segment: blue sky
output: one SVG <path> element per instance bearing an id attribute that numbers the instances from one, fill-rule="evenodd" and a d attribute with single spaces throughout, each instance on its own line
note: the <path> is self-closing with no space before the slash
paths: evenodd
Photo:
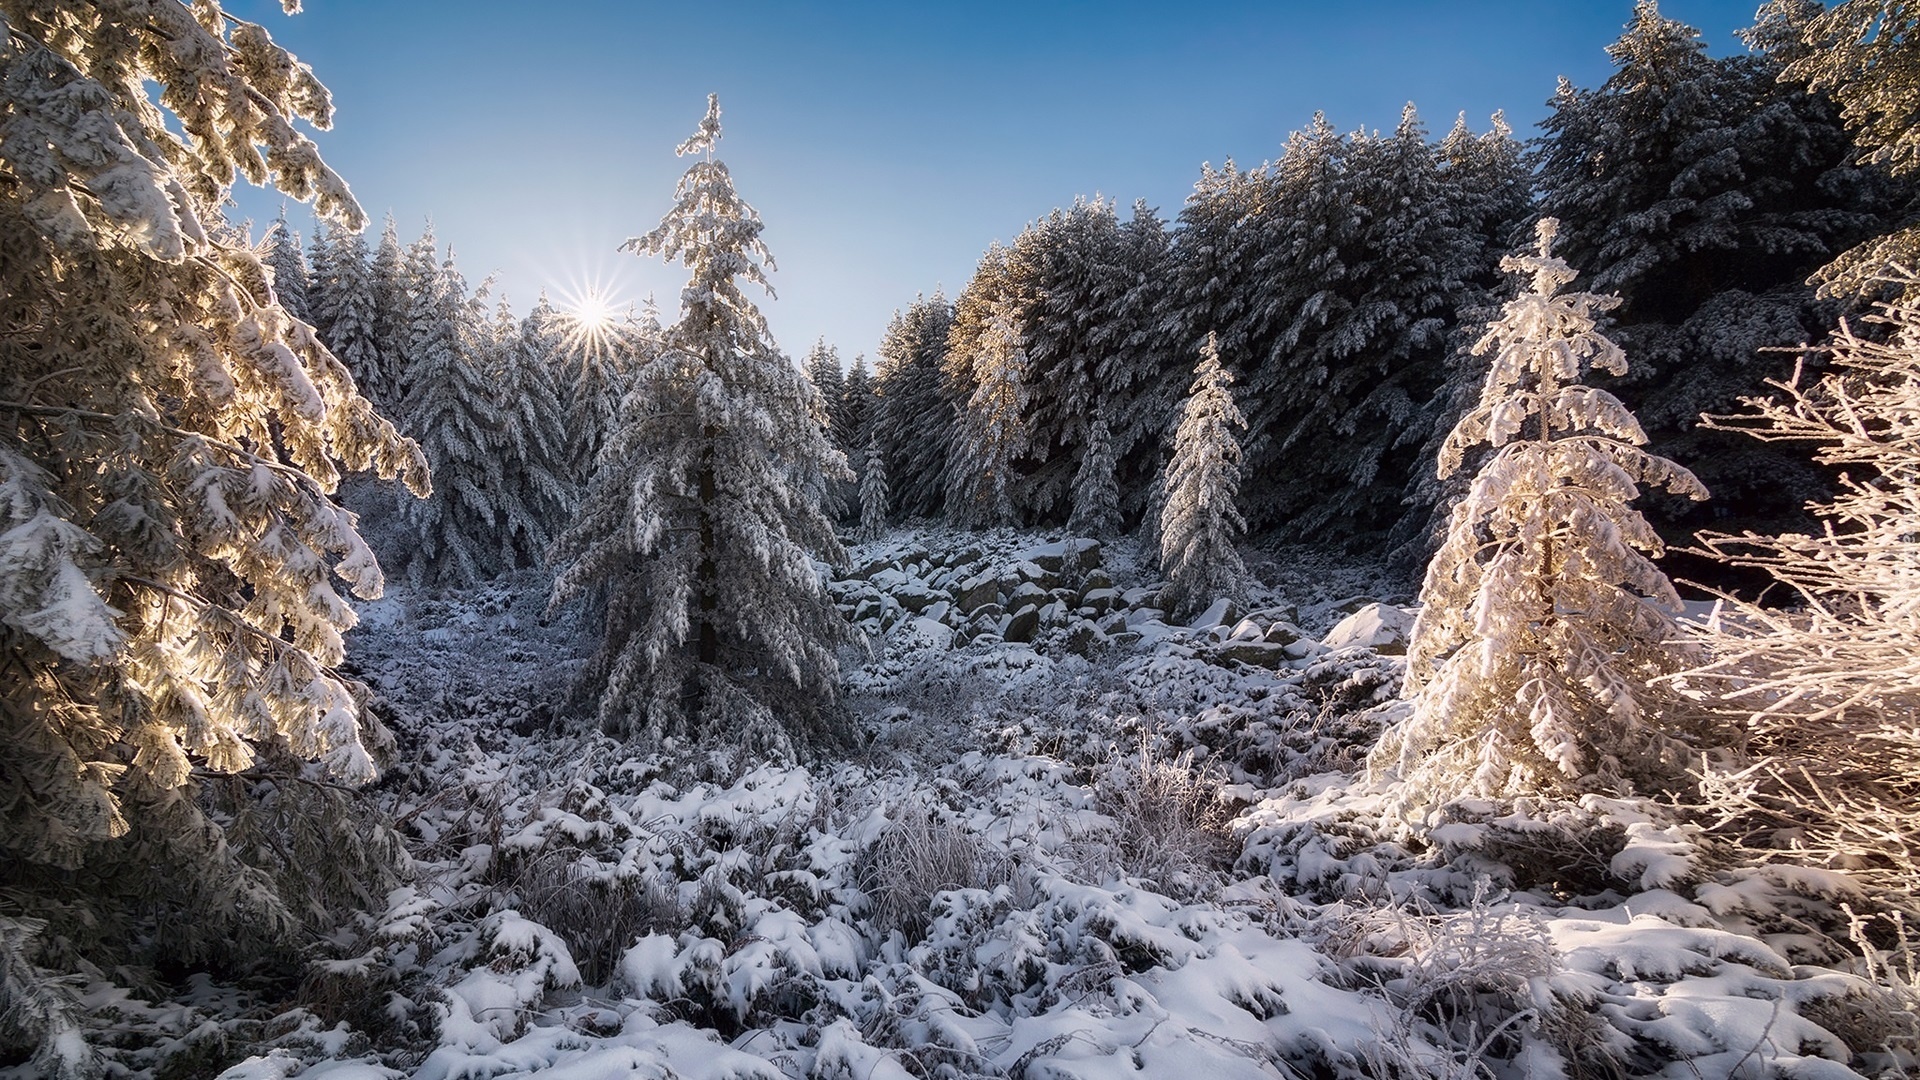
<path id="1" fill-rule="evenodd" d="M 431 218 L 471 282 L 493 273 L 522 312 L 543 286 L 558 298 L 596 287 L 629 301 L 653 292 L 670 319 L 683 274 L 615 249 L 659 221 L 683 167 L 672 150 L 698 123 L 709 91 L 720 94 L 724 132 L 719 154 L 765 221 L 778 299 L 761 303 L 780 347 L 798 358 L 823 334 L 843 355 L 874 354 L 891 312 L 939 286 L 957 294 L 986 246 L 1081 194 L 1147 200 L 1171 220 L 1205 162 L 1263 162 L 1320 109 L 1341 129 L 1392 127 L 1409 99 L 1437 134 L 1463 109 L 1477 131 L 1501 108 L 1523 136 L 1531 135 L 1560 74 L 1595 87 L 1611 70 L 1604 50 L 1632 15 L 1631 0 L 1374 0 L 1368 3 L 890 4 L 563 2 L 534 5 L 479 0 L 309 0 L 305 14 L 284 18 L 277 0 L 229 0 L 231 13 L 262 22 L 333 90 L 337 124 L 317 141 L 375 219 L 392 210 L 407 241 Z M 1715 54 L 1739 50 L 1733 31 L 1750 23 L 1759 0 L 1666 0 L 1661 11 L 1701 29 Z M 239 214 L 271 220 L 280 197 L 242 187 Z M 294 204 L 288 217 L 305 233 L 311 215 Z"/>

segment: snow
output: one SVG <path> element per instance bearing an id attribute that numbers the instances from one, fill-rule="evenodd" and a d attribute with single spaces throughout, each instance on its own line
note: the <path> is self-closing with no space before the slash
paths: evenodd
<path id="1" fill-rule="evenodd" d="M 1698 837 L 1642 801 L 1590 799 L 1578 804 L 1463 802 L 1418 845 L 1359 767 L 1366 748 L 1407 709 L 1396 693 L 1404 657 L 1374 649 L 1375 630 L 1411 624 L 1407 610 L 1354 593 L 1352 580 L 1315 572 L 1319 593 L 1250 589 L 1251 612 L 1189 628 L 1138 605 L 1158 592 L 1129 540 L 1094 547 L 1057 535 L 921 531 L 857 546 L 829 593 L 869 634 L 841 655 L 866 747 L 839 760 L 769 764 L 727 747 L 633 752 L 566 702 L 566 675 L 581 661 L 578 628 L 529 617 L 543 599 L 534 573 L 434 599 L 402 589 L 353 631 L 349 653 L 390 715 L 404 754 L 379 796 L 406 831 L 418 869 L 323 969 L 383 1002 L 393 1031 L 370 1041 L 311 1015 L 222 1074 L 228 1078 L 728 1078 L 1013 1075 L 1057 1077 L 1379 1075 L 1384 1062 L 1460 1062 L 1496 1025 L 1513 1032 L 1502 1075 L 1572 1075 L 1546 1018 L 1572 1008 L 1598 1045 L 1654 1076 L 1851 1075 L 1848 1038 L 1820 1024 L 1862 987 L 1858 976 L 1806 962 L 1812 944 L 1788 931 L 1822 895 L 1846 895 L 1844 874 L 1798 870 L 1720 871 L 1701 856 Z M 1062 609 L 1028 641 L 1014 641 L 958 603 L 958 593 L 991 590 L 996 602 L 1029 585 Z M 1272 640 L 1312 646 L 1263 666 L 1240 657 Z M 467 624 L 487 629 L 436 643 L 435 630 Z M 1554 864 L 1544 880 L 1529 851 Z"/>

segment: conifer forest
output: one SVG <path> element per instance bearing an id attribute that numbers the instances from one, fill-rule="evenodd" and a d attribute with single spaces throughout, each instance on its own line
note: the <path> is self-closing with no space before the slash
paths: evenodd
<path id="1" fill-rule="evenodd" d="M 826 340 L 777 343 L 768 322 L 777 254 L 751 198 L 775 179 L 729 168 L 725 80 L 627 108 L 678 109 L 677 187 L 638 191 L 602 246 L 671 270 L 682 288 L 624 309 L 508 295 L 455 263 L 461 237 L 369 210 L 327 159 L 334 99 L 297 48 L 300 0 L 250 21 L 215 0 L 0 0 L 0 1080 L 867 1080 L 1827 1078 L 1920 1076 L 1920 6 L 1897 0 L 1766 0 L 1731 51 L 1646 0 L 1618 6 L 1605 81 L 1539 87 L 1546 119 L 1521 131 L 1503 115 L 1431 126 L 1413 105 L 1352 131 L 1310 112 L 1261 164 L 1199 164 L 1177 209 L 1090 195 L 1059 207 L 1017 206 L 963 283 L 908 282 L 871 358 Z M 235 187 L 270 187 L 288 208 L 264 222 L 236 210 Z"/>

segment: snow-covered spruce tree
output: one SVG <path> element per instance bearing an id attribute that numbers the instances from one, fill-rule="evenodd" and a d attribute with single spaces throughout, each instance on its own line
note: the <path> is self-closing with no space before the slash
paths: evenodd
<path id="1" fill-rule="evenodd" d="M 413 297 L 413 325 L 408 347 L 413 383 L 400 409 L 401 426 L 418 441 L 434 472 L 435 490 L 424 499 L 401 498 L 399 510 L 407 526 L 407 544 L 394 558 L 413 585 L 437 589 L 470 585 L 496 575 L 502 568 L 498 501 L 504 490 L 501 401 L 496 398 L 497 382 L 484 364 L 492 349 L 486 285 L 471 299 L 449 249 L 447 261 L 430 275 L 422 274 Z"/>
<path id="2" fill-rule="evenodd" d="M 869 437 L 877 441 L 886 459 L 897 514 L 903 518 L 930 517 L 942 512 L 959 407 L 973 388 L 952 386 L 945 377 L 949 332 L 954 325 L 954 308 L 938 290 L 931 298 L 919 297 L 903 311 L 896 312 L 883 337 L 869 423 Z"/>
<path id="3" fill-rule="evenodd" d="M 836 444 L 845 453 L 851 453 L 852 448 L 842 444 L 848 433 L 836 423 L 837 404 L 845 394 L 845 380 L 836 348 L 828 344 L 823 337 L 817 340 L 810 350 L 806 362 L 807 375 L 822 399 L 822 420 Z"/>
<path id="4" fill-rule="evenodd" d="M 570 470 L 559 371 L 555 363 L 561 332 L 558 315 L 544 293 L 516 328 L 505 300 L 501 301 L 491 342 L 493 353 L 488 362 L 501 424 L 496 440 L 502 448 L 502 487 L 497 500 L 502 557 L 508 566 L 539 565 L 578 498 L 578 486 Z"/>
<path id="5" fill-rule="evenodd" d="M 311 324 L 314 320 L 310 310 L 307 267 L 298 236 L 287 223 L 284 205 L 263 239 L 263 263 L 270 269 L 275 298 L 286 313 Z"/>
<path id="6" fill-rule="evenodd" d="M 845 394 L 845 380 L 836 348 L 826 343 L 823 336 L 810 349 L 805 367 L 808 377 L 819 397 L 819 414 L 817 419 L 826 431 L 830 442 L 850 461 L 856 452 L 856 447 L 848 441 L 849 435 L 839 415 L 841 402 Z M 853 508 L 852 504 L 857 495 L 857 489 L 850 478 L 839 482 L 822 482 L 821 503 L 829 518 L 836 521 L 843 521 Z"/>
<path id="7" fill-rule="evenodd" d="M 1837 496 L 1814 509 L 1825 527 L 1820 533 L 1777 536 L 1702 534 L 1705 547 L 1734 564 L 1763 570 L 1791 590 L 1797 605 L 1763 607 L 1733 600 L 1707 631 L 1711 662 L 1686 674 L 1689 683 L 1714 687 L 1747 718 L 1748 747 L 1758 760 L 1739 775 L 1719 778 L 1713 815 L 1734 826 L 1726 832 L 1760 844 L 1762 858 L 1796 858 L 1850 871 L 1912 897 L 1920 893 L 1920 734 L 1911 722 L 1920 712 L 1920 312 L 1910 281 L 1901 302 L 1872 317 L 1882 331 L 1863 338 L 1844 323 L 1828 348 L 1830 372 L 1810 388 L 1797 379 L 1776 384 L 1784 397 L 1748 400 L 1749 413 L 1708 422 L 1772 441 L 1813 444 L 1817 461 L 1845 469 Z"/>
<path id="8" fill-rule="evenodd" d="M 1119 535 L 1122 527 L 1120 500 L 1116 477 L 1117 465 L 1115 450 L 1103 412 L 1097 409 L 1089 427 L 1088 440 L 1072 487 L 1072 512 L 1068 524 L 1069 531 L 1078 536 L 1106 539 Z"/>
<path id="9" fill-rule="evenodd" d="M 865 454 L 859 485 L 860 520 L 857 535 L 861 541 L 876 541 L 885 531 L 890 500 L 883 456 L 876 443 L 870 443 Z"/>
<path id="10" fill-rule="evenodd" d="M 872 444 L 871 421 L 874 403 L 874 382 L 865 358 L 862 354 L 856 356 L 854 363 L 846 375 L 841 396 L 836 402 L 830 403 L 836 431 L 844 432 L 851 447 L 866 448 Z"/>
<path id="11" fill-rule="evenodd" d="M 1029 360 L 1011 302 L 996 302 L 972 361 L 975 387 L 959 417 L 955 465 L 950 478 L 946 507 L 950 518 L 962 526 L 981 527 L 1012 525 L 1018 521 L 1013 497 L 1017 458 L 1028 449 Z"/>
<path id="12" fill-rule="evenodd" d="M 1245 585 L 1246 571 L 1236 547 L 1236 537 L 1246 528 L 1237 504 L 1240 476 L 1241 452 L 1235 429 L 1246 425 L 1229 389 L 1231 374 L 1222 366 L 1217 337 L 1208 334 L 1175 438 L 1165 477 L 1165 501 L 1159 517 L 1160 564 L 1169 581 L 1161 603 L 1175 616 L 1190 616 L 1221 598 L 1235 598 Z"/>
<path id="13" fill-rule="evenodd" d="M 399 241 L 396 224 L 390 213 L 385 220 L 381 237 L 368 266 L 374 325 L 374 344 L 383 364 L 385 404 L 394 408 L 403 399 L 410 384 L 408 350 L 412 321 L 412 304 L 405 253 Z"/>
<path id="14" fill-rule="evenodd" d="M 568 471 L 575 485 L 585 485 L 596 469 L 601 450 L 614 435 L 624 398 L 631 388 L 633 374 L 657 353 L 661 330 L 650 298 L 637 320 L 583 322 L 563 312 L 560 316 L 561 332 L 553 359 L 563 372 L 561 386 L 566 413 Z"/>
<path id="15" fill-rule="evenodd" d="M 1810 91 L 1830 97 L 1867 160 L 1902 178 L 1920 173 L 1920 8 L 1901 0 L 1845 0 L 1824 11 L 1811 0 L 1775 0 L 1762 14 L 1782 8 L 1773 21 L 1798 39 L 1779 49 L 1787 59 L 1782 81 L 1805 83 Z M 1890 268 L 1920 266 L 1920 201 L 1909 184 L 1905 201 L 1898 209 L 1890 230 L 1843 253 L 1816 275 L 1824 293 L 1839 295 L 1869 295 L 1887 286 Z M 1912 278 L 1903 278 L 1904 288 L 1913 289 Z M 1770 29 L 1764 19 L 1758 30 Z M 1789 19 L 1787 11 L 1803 16 Z"/>
<path id="16" fill-rule="evenodd" d="M 1840 302 L 1820 302 L 1808 281 L 1834 254 L 1889 231 L 1898 202 L 1912 197 L 1913 186 L 1891 182 L 1878 166 L 1862 165 L 1832 100 L 1779 77 L 1800 47 L 1778 26 L 1748 37 L 1754 48 L 1746 55 L 1711 57 L 1697 28 L 1663 16 L 1653 0 L 1640 0 L 1625 33 L 1608 49 L 1616 70 L 1597 90 L 1561 86 L 1535 148 L 1542 211 L 1566 223 L 1565 257 L 1588 273 L 1592 288 L 1621 297 L 1610 334 L 1634 359 L 1626 378 L 1601 381 L 1633 410 L 1657 454 L 1689 462 L 1716 495 L 1711 510 L 1675 498 L 1649 497 L 1642 510 L 1667 537 L 1689 537 L 1700 528 L 1770 531 L 1806 529 L 1805 505 L 1829 493 L 1831 478 L 1798 454 L 1699 426 L 1701 413 L 1724 413 L 1791 371 L 1791 358 L 1774 347 L 1821 337 L 1843 311 Z M 1803 20 L 1805 6 L 1788 0 L 1767 5 L 1762 16 Z M 1688 567 L 1694 577 L 1716 575 L 1722 568 L 1706 564 Z"/>
<path id="17" fill-rule="evenodd" d="M 1639 784 L 1662 784 L 1681 772 L 1681 700 L 1653 681 L 1686 667 L 1691 657 L 1675 619 L 1681 604 L 1669 580 L 1648 557 L 1662 552 L 1660 538 L 1631 504 L 1645 483 L 1700 500 L 1707 492 L 1686 469 L 1639 449 L 1645 438 L 1636 420 L 1610 393 L 1580 383 L 1583 367 L 1623 375 L 1626 356 L 1596 328 L 1597 316 L 1618 304 L 1617 298 L 1562 290 L 1577 274 L 1552 252 L 1559 222 L 1547 217 L 1538 224 L 1535 253 L 1505 257 L 1502 268 L 1530 278 L 1530 288 L 1506 304 L 1474 349 L 1493 358 L 1480 400 L 1442 447 L 1438 470 L 1449 474 L 1480 443 L 1495 449 L 1452 514 L 1446 539 L 1428 567 L 1409 651 L 1406 691 L 1414 706 L 1408 718 L 1388 731 L 1369 758 L 1372 772 L 1401 781 L 1409 807 L 1425 808 L 1453 797 L 1597 791 L 1622 793 Z"/>
<path id="18" fill-rule="evenodd" d="M 540 565 L 568 508 L 568 492 L 548 454 L 556 447 L 563 447 L 562 414 L 554 380 L 541 370 L 540 358 L 529 354 L 506 296 L 497 301 L 491 325 L 474 325 L 477 354 L 471 359 L 490 388 L 497 429 L 489 434 L 498 456 L 499 486 L 492 494 L 494 513 L 490 539 L 496 543 L 498 569 Z"/>
<path id="19" fill-rule="evenodd" d="M 308 313 L 307 321 L 319 332 L 323 343 L 327 343 L 332 317 L 332 293 L 335 274 L 331 264 L 336 226 L 326 218 L 315 214 L 314 227 L 310 239 L 305 276 Z"/>
<path id="20" fill-rule="evenodd" d="M 397 411 L 400 402 L 395 395 L 395 381 L 378 343 L 378 312 L 365 242 L 361 234 L 347 229 L 329 228 L 326 264 L 330 275 L 314 300 L 323 297 L 327 321 L 321 336 L 331 352 L 348 366 L 362 395 L 388 413 Z"/>
<path id="21" fill-rule="evenodd" d="M 678 321 L 663 332 L 660 353 L 643 367 L 598 466 L 580 514 L 556 544 L 555 606 L 604 586 L 608 600 L 603 642 L 585 674 L 605 728 L 653 741 L 671 735 L 760 740 L 762 750 L 780 750 L 796 738 L 838 735 L 831 718 L 838 687 L 837 649 L 849 629 L 827 595 L 813 557 L 844 558 L 830 522 L 802 492 L 810 476 L 845 478 L 845 463 L 816 421 L 820 402 L 803 372 L 780 355 L 739 278 L 766 288 L 770 265 L 758 214 L 738 196 L 726 166 L 712 157 L 720 132 L 718 99 L 710 96 L 706 117 L 677 153 L 698 158 L 677 186 L 675 205 L 651 233 L 628 240 L 623 249 L 684 263 L 690 272 Z"/>
<path id="22" fill-rule="evenodd" d="M 355 228 L 364 215 L 292 119 L 326 127 L 332 110 L 324 87 L 258 25 L 226 16 L 215 3 L 89 4 L 3 0 L 0 12 L 0 500 L 0 842 L 8 918 L 48 919 L 46 936 L 103 972 L 159 961 L 250 963 L 293 940 L 293 918 L 274 885 L 202 810 L 195 775 L 247 769 L 261 747 L 285 747 L 351 784 L 373 776 L 365 723 L 349 685 L 334 672 L 354 613 L 335 589 L 335 575 L 362 597 L 379 596 L 382 575 L 350 516 L 330 500 L 342 464 L 428 484 L 421 455 L 354 392 L 347 370 L 273 300 L 266 267 L 219 215 L 236 170 Z M 56 1076 L 84 1066 L 68 1034 L 41 1030 L 35 1069 Z"/>

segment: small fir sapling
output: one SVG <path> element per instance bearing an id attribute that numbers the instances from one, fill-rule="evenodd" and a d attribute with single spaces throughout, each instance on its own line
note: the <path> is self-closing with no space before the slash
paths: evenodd
<path id="1" fill-rule="evenodd" d="M 867 450 L 859 487 L 860 519 L 858 538 L 863 541 L 877 540 L 885 530 L 889 503 L 889 495 L 883 455 L 876 444 L 870 443 Z"/>
<path id="2" fill-rule="evenodd" d="M 1662 784 L 1684 769 L 1676 724 L 1686 705 L 1654 679 L 1684 669 L 1693 657 L 1676 620 L 1681 604 L 1672 584 L 1651 559 L 1663 550 L 1659 537 L 1631 504 L 1646 483 L 1698 500 L 1707 493 L 1687 469 L 1638 449 L 1646 437 L 1631 414 L 1611 393 L 1579 383 L 1583 367 L 1623 375 L 1626 356 L 1596 328 L 1597 316 L 1618 304 L 1617 298 L 1561 290 L 1577 273 L 1551 252 L 1559 222 L 1549 217 L 1539 222 L 1535 252 L 1503 258 L 1503 270 L 1530 276 L 1531 287 L 1508 303 L 1474 349 L 1493 358 L 1479 404 L 1459 421 L 1440 451 L 1439 473 L 1448 476 L 1481 443 L 1494 450 L 1452 512 L 1445 540 L 1428 567 L 1409 651 L 1405 691 L 1414 705 L 1410 716 L 1387 732 L 1368 760 L 1372 773 L 1402 781 L 1405 801 L 1417 810 L 1456 796 L 1509 796 L 1539 792 L 1626 792 L 1641 784 Z"/>
<path id="3" fill-rule="evenodd" d="M 1222 367 L 1217 337 L 1209 332 L 1175 438 L 1172 457 L 1165 472 L 1165 501 L 1159 517 L 1160 563 L 1169 580 L 1163 604 L 1175 616 L 1188 617 L 1223 597 L 1234 598 L 1245 585 L 1246 571 L 1235 542 L 1246 526 L 1237 505 L 1242 451 L 1234 430 L 1246 428 L 1229 388 L 1232 375 Z"/>
<path id="4" fill-rule="evenodd" d="M 1116 475 L 1117 465 L 1114 445 L 1103 413 L 1097 410 L 1089 428 L 1086 448 L 1073 484 L 1072 499 L 1073 509 L 1068 525 L 1069 530 L 1078 536 L 1106 539 L 1119 535 L 1122 524 Z"/>

